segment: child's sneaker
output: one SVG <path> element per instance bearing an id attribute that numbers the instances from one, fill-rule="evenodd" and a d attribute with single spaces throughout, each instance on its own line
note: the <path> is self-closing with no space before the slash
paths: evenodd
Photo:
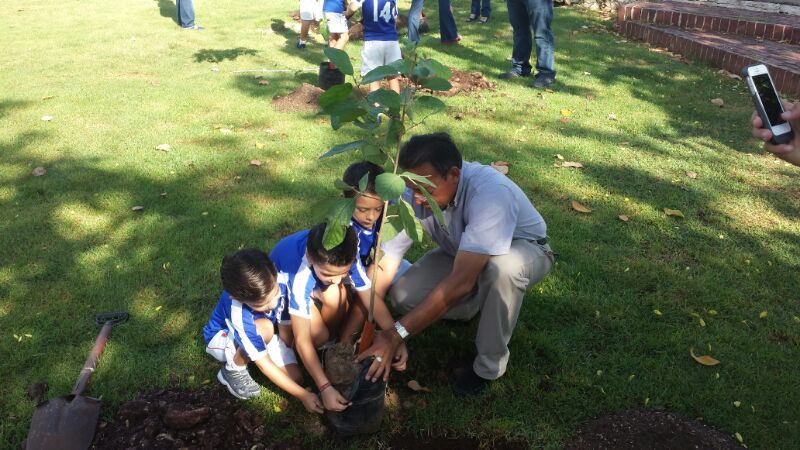
<path id="1" fill-rule="evenodd" d="M 247 370 L 230 370 L 224 367 L 218 372 L 217 377 L 220 382 L 227 387 L 230 393 L 236 397 L 244 400 L 256 397 L 260 394 L 260 387 L 252 378 Z"/>
<path id="2" fill-rule="evenodd" d="M 298 39 L 297 43 L 296 44 L 296 48 L 301 49 L 305 49 L 306 47 L 306 42 Z"/>

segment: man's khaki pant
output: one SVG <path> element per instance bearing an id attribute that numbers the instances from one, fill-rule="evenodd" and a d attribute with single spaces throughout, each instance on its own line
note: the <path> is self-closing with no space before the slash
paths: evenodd
<path id="1" fill-rule="evenodd" d="M 492 380 L 500 377 L 505 373 L 510 353 L 508 347 L 520 310 L 526 290 L 541 280 L 550 271 L 553 261 L 553 254 L 548 245 L 541 245 L 525 240 L 513 240 L 509 254 L 492 256 L 481 274 L 473 291 L 461 299 L 444 315 L 444 319 L 468 321 L 481 311 L 476 339 L 477 355 L 472 366 L 476 374 L 483 378 Z M 406 314 L 423 301 L 439 282 L 451 273 L 455 259 L 438 248 L 426 254 L 409 268 L 405 274 L 392 286 L 390 293 L 392 304 L 397 312 Z"/>

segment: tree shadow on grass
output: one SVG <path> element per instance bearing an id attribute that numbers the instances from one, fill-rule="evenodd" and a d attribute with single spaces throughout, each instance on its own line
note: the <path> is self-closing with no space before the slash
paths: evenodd
<path id="1" fill-rule="evenodd" d="M 259 50 L 243 47 L 236 47 L 238 48 L 224 49 L 199 49 L 193 56 L 197 63 L 205 62 L 218 63 L 227 60 L 235 60 L 241 56 L 250 56 L 258 54 Z"/>

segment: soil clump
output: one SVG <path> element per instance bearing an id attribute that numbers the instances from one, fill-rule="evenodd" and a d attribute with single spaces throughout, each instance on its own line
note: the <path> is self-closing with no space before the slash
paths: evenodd
<path id="1" fill-rule="evenodd" d="M 275 108 L 281 112 L 313 112 L 319 110 L 318 101 L 319 97 L 324 91 L 320 88 L 307 83 L 302 83 L 299 87 L 292 92 L 284 96 L 277 96 L 273 98 L 272 103 Z"/>
<path id="2" fill-rule="evenodd" d="M 600 417 L 578 427 L 577 434 L 566 443 L 565 450 L 605 449 L 624 450 L 645 449 L 660 450 L 711 449 L 717 450 L 744 449 L 731 435 L 714 429 L 696 420 L 684 418 L 677 414 L 663 411 L 632 409 Z"/>

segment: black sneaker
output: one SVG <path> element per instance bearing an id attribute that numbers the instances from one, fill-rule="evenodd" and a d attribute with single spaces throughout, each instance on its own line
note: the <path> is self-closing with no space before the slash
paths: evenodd
<path id="1" fill-rule="evenodd" d="M 537 76 L 533 82 L 530 86 L 534 88 L 540 89 L 548 87 L 556 82 L 553 77 L 545 76 Z"/>
<path id="2" fill-rule="evenodd" d="M 471 367 L 467 367 L 457 378 L 452 385 L 452 389 L 457 395 L 464 396 L 475 396 L 480 394 L 484 391 L 491 381 L 478 376 Z"/>
<path id="3" fill-rule="evenodd" d="M 531 75 L 529 74 L 521 73 L 521 72 L 514 70 L 509 70 L 509 71 L 499 74 L 497 78 L 505 80 L 521 77 L 527 77 Z"/>

